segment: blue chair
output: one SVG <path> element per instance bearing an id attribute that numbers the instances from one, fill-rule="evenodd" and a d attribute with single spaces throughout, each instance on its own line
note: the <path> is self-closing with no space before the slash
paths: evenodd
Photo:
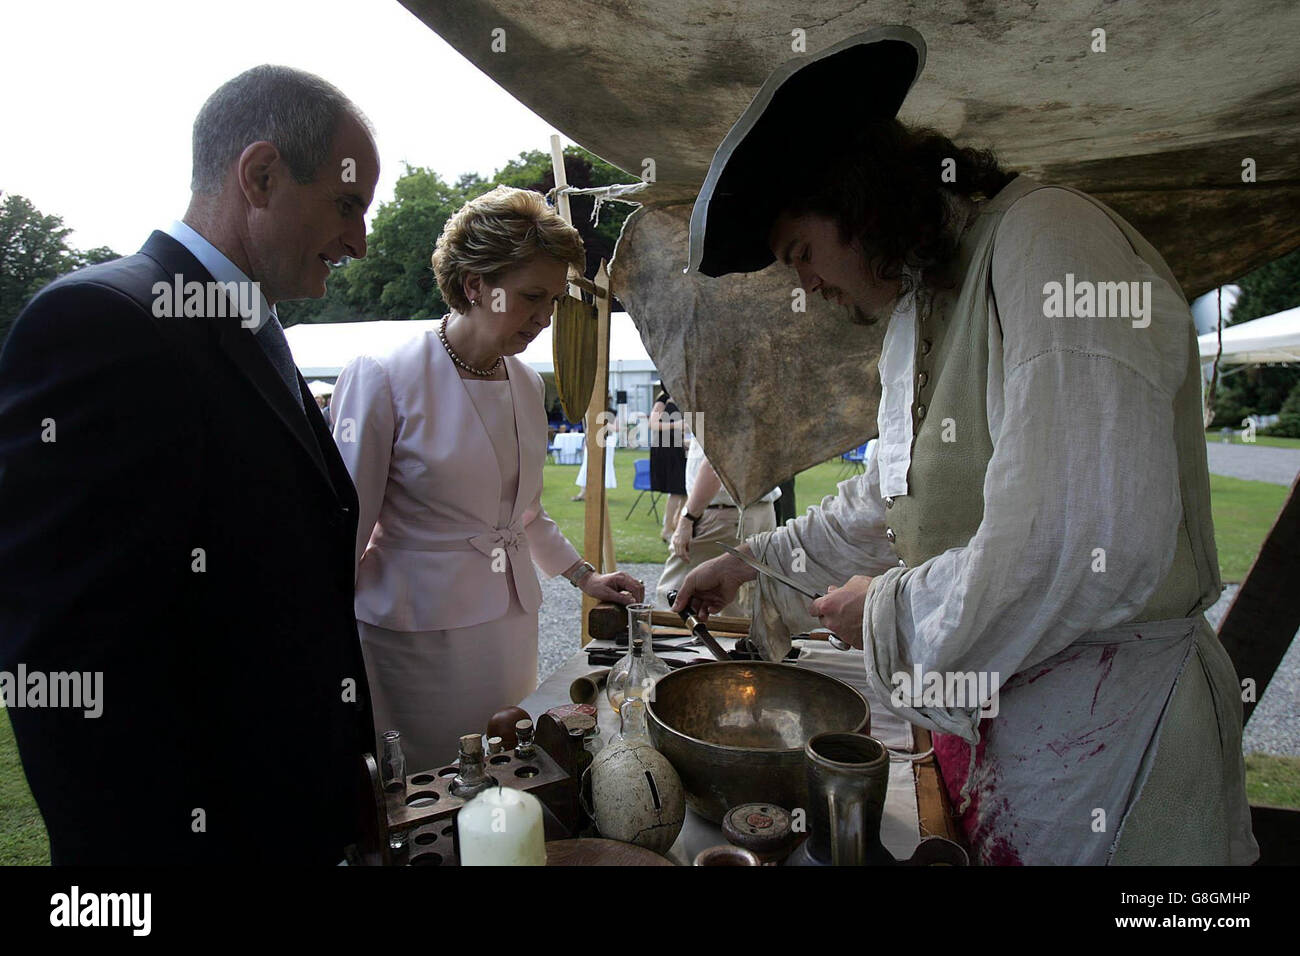
<path id="1" fill-rule="evenodd" d="M 634 462 L 634 478 L 633 489 L 639 491 L 640 493 L 625 517 L 625 521 L 629 519 L 645 493 L 650 491 L 651 497 L 650 509 L 658 522 L 657 503 L 658 493 L 651 490 L 650 477 L 650 459 L 645 459 L 639 459 Z"/>
<path id="2" fill-rule="evenodd" d="M 859 473 L 865 470 L 865 465 L 868 455 L 868 442 L 846 452 L 841 455 L 841 459 L 846 467 L 840 474 L 853 473 Z"/>

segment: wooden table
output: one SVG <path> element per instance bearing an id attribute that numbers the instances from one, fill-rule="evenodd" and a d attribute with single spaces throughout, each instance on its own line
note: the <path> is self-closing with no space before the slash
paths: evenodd
<path id="1" fill-rule="evenodd" d="M 897 858 L 906 859 L 924 836 L 941 836 L 964 844 L 952 818 L 937 764 L 932 756 L 919 761 L 896 761 L 891 764 L 889 789 L 881 833 L 882 842 Z M 912 726 L 889 712 L 867 689 L 861 652 L 839 652 L 820 642 L 811 641 L 806 644 L 797 665 L 811 667 L 852 684 L 869 700 L 872 716 L 872 734 L 893 750 L 922 754 L 931 748 L 929 732 Z M 601 668 L 587 663 L 586 649 L 574 654 L 519 705 L 536 717 L 553 706 L 570 703 L 568 689 L 574 679 Z M 699 850 L 727 842 L 719 827 L 689 810 L 682 832 L 667 856 L 676 863 L 689 865 Z M 618 730 L 617 718 L 603 693 L 599 696 L 597 717 L 602 737 L 606 739 Z M 729 648 L 735 638 L 716 634 L 723 646 Z M 695 648 L 690 652 L 660 656 L 689 658 L 697 655 Z M 656 639 L 673 639 L 656 626 Z"/>

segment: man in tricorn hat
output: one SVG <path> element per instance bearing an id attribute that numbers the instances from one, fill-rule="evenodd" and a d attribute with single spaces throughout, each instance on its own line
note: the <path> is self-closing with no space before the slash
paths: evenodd
<path id="1" fill-rule="evenodd" d="M 1211 516 L 1194 328 L 1180 288 L 1159 254 L 1123 219 L 1089 196 L 1004 172 L 990 153 L 961 148 L 934 130 L 908 128 L 894 117 L 924 61 L 924 42 L 908 28 L 891 27 L 849 40 L 773 75 L 716 154 L 692 216 L 691 266 L 708 276 L 757 271 L 778 260 L 796 270 L 801 287 L 846 307 L 848 321 L 888 323 L 882 350 L 878 447 L 865 473 L 840 485 L 838 495 L 774 532 L 747 539 L 753 557 L 830 592 L 811 604 L 781 584 L 761 577 L 753 634 L 769 649 L 817 619 L 843 640 L 863 648 L 868 682 L 889 709 L 935 732 L 935 751 L 970 844 L 984 863 L 1251 863 L 1257 856 L 1244 789 L 1241 691 L 1231 662 L 1201 612 L 1221 593 Z M 683 584 L 677 606 L 716 612 L 755 571 L 726 555 L 696 568 Z M 792 157 L 789 138 L 796 129 L 816 138 L 817 146 Z M 975 685 L 994 691 L 992 703 L 961 692 Z"/>

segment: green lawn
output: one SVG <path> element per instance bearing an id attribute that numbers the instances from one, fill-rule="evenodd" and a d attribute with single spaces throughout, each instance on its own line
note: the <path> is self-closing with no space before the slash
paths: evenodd
<path id="1" fill-rule="evenodd" d="M 1259 754 L 1250 754 L 1245 757 L 1247 792 L 1251 804 L 1290 808 L 1300 808 L 1300 758 Z"/>
<path id="2" fill-rule="evenodd" d="M 49 844 L 40 814 L 32 797 L 22 770 L 7 711 L 0 707 L 0 865 L 40 865 L 49 863 Z"/>
<path id="3" fill-rule="evenodd" d="M 1225 582 L 1242 582 L 1263 540 L 1284 503 L 1288 489 L 1283 486 L 1211 475 L 1212 506 L 1222 575 Z M 647 453 L 621 449 L 615 453 L 615 469 L 619 487 L 607 491 L 616 559 L 621 563 L 660 563 L 667 559 L 668 548 L 658 535 L 662 524 L 650 513 L 648 492 L 629 519 L 626 515 L 639 494 L 632 490 L 635 460 Z M 584 503 L 569 500 L 578 490 L 574 483 L 578 467 L 547 464 L 544 475 L 543 505 L 569 539 L 581 550 L 583 538 Z M 796 480 L 796 513 L 802 514 L 808 506 L 835 492 L 838 481 L 850 474 L 836 461 L 819 465 L 800 474 Z M 662 497 L 658 514 L 662 520 Z"/>
<path id="4" fill-rule="evenodd" d="M 1223 580 L 1235 582 L 1242 580 L 1285 499 L 1286 487 L 1211 475 L 1212 504 Z M 0 722 L 0 865 L 48 863 L 48 843 L 42 823 L 24 778 L 6 712 Z M 667 547 L 658 536 L 661 525 L 649 511 L 650 494 L 646 494 L 630 519 L 624 519 L 638 493 L 632 490 L 634 461 L 646 453 L 619 449 L 614 460 L 619 487 L 608 494 L 616 556 L 621 563 L 657 563 L 666 560 Z M 1247 783 L 1252 801 L 1300 808 L 1300 760 L 1253 755 L 1247 761 Z M 575 492 L 576 466 L 546 465 L 543 504 L 569 538 L 581 549 L 584 503 L 568 500 Z M 796 500 L 798 513 L 835 491 L 838 481 L 848 474 L 837 461 L 812 467 L 797 477 Z"/>
<path id="5" fill-rule="evenodd" d="M 1253 443 L 1246 443 L 1242 441 L 1240 430 L 1236 430 L 1231 437 L 1230 444 L 1254 444 L 1262 446 L 1293 448 L 1300 448 L 1300 439 L 1268 436 L 1257 433 Z M 1207 433 L 1207 442 L 1214 443 L 1222 442 L 1222 438 L 1219 433 L 1212 431 Z"/>
<path id="6" fill-rule="evenodd" d="M 1212 508 L 1221 574 L 1225 583 L 1239 583 L 1244 579 L 1267 534 L 1279 514 L 1289 492 L 1287 487 L 1264 482 L 1249 481 L 1210 474 Z"/>
<path id="7" fill-rule="evenodd" d="M 663 563 L 668 555 L 668 546 L 660 538 L 665 497 L 658 497 L 658 519 L 650 510 L 651 495 L 647 492 L 629 519 L 628 513 L 640 493 L 633 489 L 635 460 L 647 457 L 648 452 L 620 449 L 615 452 L 615 470 L 618 487 L 607 491 L 615 553 L 619 563 Z M 543 506 L 576 548 L 582 550 L 585 503 L 569 500 L 579 490 L 575 484 L 578 466 L 548 464 L 544 470 Z M 797 477 L 796 502 L 800 512 L 810 504 L 819 502 L 825 495 L 834 493 L 839 478 L 850 475 L 838 462 L 820 464 Z"/>

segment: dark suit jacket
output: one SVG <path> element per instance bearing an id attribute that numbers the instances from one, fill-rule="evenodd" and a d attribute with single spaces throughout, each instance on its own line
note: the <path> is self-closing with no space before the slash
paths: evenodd
<path id="1" fill-rule="evenodd" d="M 74 709 L 14 709 L 9 712 L 28 779 L 48 827 L 54 863 L 235 862 L 336 863 L 355 834 L 354 792 L 359 753 L 373 750 L 373 728 L 353 609 L 353 558 L 357 505 L 354 487 L 302 378 L 303 410 L 239 317 L 157 318 L 153 311 L 155 282 L 212 280 L 180 242 L 155 231 L 138 254 L 64 276 L 38 294 L 18 318 L 0 357 L 0 670 L 103 672 L 103 714 L 95 720 Z"/>

